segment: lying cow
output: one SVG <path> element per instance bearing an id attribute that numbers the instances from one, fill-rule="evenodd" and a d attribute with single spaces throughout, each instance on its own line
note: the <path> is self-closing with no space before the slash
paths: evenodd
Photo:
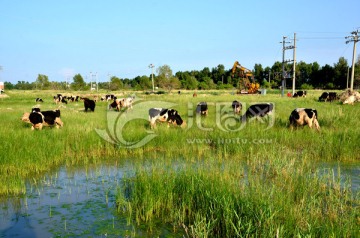
<path id="1" fill-rule="evenodd" d="M 271 103 L 261 103 L 259 104 L 254 104 L 250 106 L 241 118 L 241 121 L 245 121 L 248 119 L 255 117 L 264 117 L 272 114 L 274 107 L 275 106 Z"/>
<path id="2" fill-rule="evenodd" d="M 26 112 L 22 115 L 21 119 L 22 121 L 27 123 L 31 123 L 29 119 L 29 117 L 30 113 Z"/>
<path id="3" fill-rule="evenodd" d="M 28 119 L 32 125 L 31 130 L 37 129 L 41 130 L 43 126 L 56 126 L 56 128 L 62 127 L 63 123 L 60 118 L 60 110 L 44 111 L 40 111 L 40 108 L 33 108 L 31 114 L 30 112 Z M 25 121 L 24 118 L 23 121 Z"/>
<path id="4" fill-rule="evenodd" d="M 306 97 L 307 93 L 306 91 L 298 91 L 294 93 L 293 97 Z"/>
<path id="5" fill-rule="evenodd" d="M 186 122 L 184 121 L 183 120 L 176 110 L 172 109 L 160 108 L 150 108 L 149 111 L 149 116 L 150 126 L 151 128 L 155 128 L 156 121 L 165 122 L 169 123 L 168 124 L 168 128 L 170 125 L 171 124 L 181 126 L 183 129 L 186 125 Z"/>
<path id="6" fill-rule="evenodd" d="M 318 117 L 317 110 L 308 108 L 297 108 L 292 111 L 290 116 L 289 118 L 290 124 L 290 128 L 293 129 L 293 127 L 300 126 L 308 125 L 310 129 L 311 128 L 313 127 L 313 124 L 318 131 L 320 130 L 320 127 L 317 119 Z"/>
<path id="7" fill-rule="evenodd" d="M 232 107 L 234 114 L 240 114 L 242 108 L 242 104 L 239 102 L 235 100 L 232 102 Z"/>
<path id="8" fill-rule="evenodd" d="M 94 112 L 96 104 L 95 105 L 95 101 L 87 98 L 82 98 L 83 102 L 84 100 L 84 105 L 85 111 L 86 113 L 89 108 L 92 112 Z"/>
<path id="9" fill-rule="evenodd" d="M 206 102 L 201 102 L 197 105 L 196 109 L 196 113 L 197 113 L 201 115 L 207 116 L 208 114 L 208 106 Z"/>

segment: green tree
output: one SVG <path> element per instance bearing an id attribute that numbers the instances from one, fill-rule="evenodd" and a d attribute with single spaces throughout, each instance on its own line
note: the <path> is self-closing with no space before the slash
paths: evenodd
<path id="1" fill-rule="evenodd" d="M 354 88 L 359 89 L 360 87 L 360 55 L 359 55 L 355 64 L 354 73 Z M 350 74 L 349 76 L 349 81 L 350 79 Z M 350 82 L 349 83 L 350 85 Z"/>
<path id="2" fill-rule="evenodd" d="M 337 63 L 335 64 L 334 65 L 334 80 L 333 82 L 336 88 L 344 89 L 346 88 L 347 76 L 348 63 L 346 59 L 344 57 L 340 57 Z"/>
<path id="3" fill-rule="evenodd" d="M 110 90 L 112 91 L 121 90 L 119 89 L 123 88 L 123 83 L 121 79 L 115 76 L 112 76 L 110 80 Z"/>
<path id="4" fill-rule="evenodd" d="M 261 64 L 255 64 L 254 69 L 254 77 L 255 81 L 262 83 L 265 77 L 265 73 L 263 68 Z"/>
<path id="5" fill-rule="evenodd" d="M 212 69 L 211 73 L 211 77 L 213 81 L 213 83 L 217 84 L 218 81 L 223 82 L 226 78 L 226 73 L 224 65 L 220 64 L 217 67 L 213 68 Z"/>
<path id="6" fill-rule="evenodd" d="M 175 76 L 173 76 L 171 68 L 167 65 L 164 65 L 157 68 L 157 70 L 158 76 L 156 77 L 159 87 L 164 88 L 170 91 L 173 89 L 175 89 L 180 88 L 181 84 L 179 79 Z"/>
<path id="7" fill-rule="evenodd" d="M 35 82 L 37 90 L 38 89 L 49 89 L 50 83 L 48 77 L 48 76 L 42 74 L 38 74 L 38 76 Z"/>
<path id="8" fill-rule="evenodd" d="M 80 75 L 82 74 L 76 74 L 73 78 L 73 84 L 72 82 L 71 87 L 72 89 L 77 91 L 78 90 L 85 90 L 87 89 L 86 84 L 82 76 Z"/>

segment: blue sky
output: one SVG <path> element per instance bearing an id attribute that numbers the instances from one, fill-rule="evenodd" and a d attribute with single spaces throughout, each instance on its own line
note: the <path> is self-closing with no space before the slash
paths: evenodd
<path id="1" fill-rule="evenodd" d="M 282 60 L 282 37 L 286 36 L 290 39 L 297 33 L 297 61 L 303 61 L 307 63 L 317 62 L 322 66 L 326 64 L 333 65 L 341 57 L 345 57 L 351 65 L 353 44 L 345 44 L 345 37 L 360 27 L 360 0 L 311 0 L 294 1 L 274 0 L 270 1 L 210 0 L 154 0 L 142 1 L 138 0 L 70 1 L 46 1 L 0 0 L 0 67 L 0 80 L 15 83 L 19 81 L 35 82 L 38 74 L 46 74 L 50 81 L 64 81 L 80 73 L 86 81 L 90 81 L 90 72 L 96 72 L 99 81 L 107 81 L 110 74 L 122 78 L 133 78 L 137 76 L 150 75 L 151 70 L 148 66 L 152 63 L 156 68 L 165 64 L 169 65 L 173 72 L 182 71 L 201 70 L 205 67 L 213 68 L 222 63 L 229 70 L 236 60 L 244 66 L 251 69 L 258 63 L 264 67 L 272 66 L 274 62 Z M 292 59 L 292 51 L 286 51 L 286 59 Z"/>

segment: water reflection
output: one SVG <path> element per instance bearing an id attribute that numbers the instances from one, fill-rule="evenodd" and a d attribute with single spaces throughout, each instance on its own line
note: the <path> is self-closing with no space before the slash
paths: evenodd
<path id="1" fill-rule="evenodd" d="M 77 237 L 81 236 L 118 237 L 127 237 L 142 234 L 147 232 L 128 223 L 126 218 L 116 213 L 115 204 L 115 196 L 116 188 L 123 177 L 125 173 L 131 173 L 132 169 L 126 166 L 121 168 L 117 166 L 97 166 L 97 167 L 82 169 L 71 169 L 63 167 L 57 172 L 53 174 L 45 176 L 41 179 L 36 181 L 29 181 L 27 184 L 27 195 L 23 197 L 15 197 L 9 198 L 1 203 L 0 218 L 0 237 L 43 237 L 64 236 Z M 160 234 L 171 233 L 171 229 L 165 226 L 161 228 Z"/>

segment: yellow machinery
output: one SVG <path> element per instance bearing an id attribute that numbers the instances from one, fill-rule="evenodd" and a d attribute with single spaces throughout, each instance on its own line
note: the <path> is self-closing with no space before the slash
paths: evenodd
<path id="1" fill-rule="evenodd" d="M 239 84 L 239 89 L 238 93 L 246 93 L 251 94 L 258 93 L 258 90 L 260 86 L 259 84 L 254 82 L 254 78 L 252 73 L 251 70 L 248 69 L 244 67 L 237 61 L 236 60 L 232 68 L 232 74 L 234 78 L 234 76 L 236 72 L 239 72 L 240 81 Z M 249 81 L 251 80 L 252 82 Z M 243 84 L 243 88 L 242 86 Z"/>

